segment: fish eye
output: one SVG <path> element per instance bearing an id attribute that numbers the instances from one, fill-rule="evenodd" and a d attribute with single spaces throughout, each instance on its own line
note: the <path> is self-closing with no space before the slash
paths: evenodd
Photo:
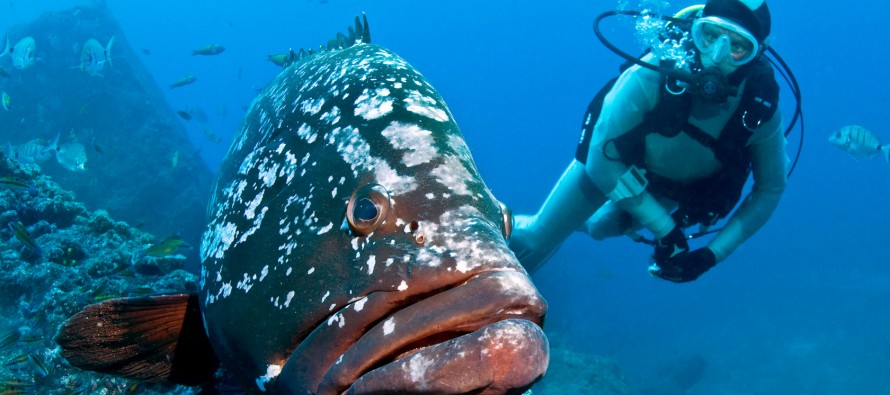
<path id="1" fill-rule="evenodd" d="M 385 220 L 391 208 L 390 196 L 387 190 L 382 186 L 378 184 L 368 184 L 356 190 L 352 195 L 347 205 L 347 220 L 350 230 L 360 236 L 367 236 L 379 227 Z"/>
<path id="2" fill-rule="evenodd" d="M 371 222 L 378 217 L 379 211 L 372 201 L 368 198 L 362 198 L 357 201 L 355 207 L 353 211 L 353 216 L 356 221 L 367 222 Z"/>
<path id="3" fill-rule="evenodd" d="M 512 211 L 509 207 L 499 201 L 498 203 L 502 216 L 503 233 L 506 240 L 509 240 L 512 233 L 513 227 L 513 218 Z"/>

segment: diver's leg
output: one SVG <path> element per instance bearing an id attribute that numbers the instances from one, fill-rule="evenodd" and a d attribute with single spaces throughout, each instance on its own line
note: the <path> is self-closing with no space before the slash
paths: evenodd
<path id="1" fill-rule="evenodd" d="M 594 213 L 583 225 L 581 231 L 586 233 L 596 240 L 602 240 L 606 238 L 621 236 L 627 236 L 636 241 L 640 241 L 641 236 L 637 232 L 644 228 L 642 224 L 636 220 L 626 211 L 622 209 L 612 201 L 607 201 L 603 206 Z M 677 207 L 677 203 L 669 199 L 661 197 L 657 195 L 653 195 L 657 202 L 669 212 L 674 211 Z"/>
<path id="2" fill-rule="evenodd" d="M 531 273 L 540 267 L 572 232 L 581 228 L 585 221 L 606 201 L 606 197 L 595 187 L 586 174 L 584 165 L 574 159 L 560 178 L 536 215 L 528 216 L 516 215 L 514 229 L 509 244 L 522 265 Z"/>
<path id="3" fill-rule="evenodd" d="M 614 202 L 608 201 L 589 218 L 583 225 L 582 231 L 586 233 L 596 240 L 601 240 L 612 237 L 623 236 L 629 231 L 633 230 L 634 225 L 640 226 L 633 219 L 631 215 L 617 206 Z"/>

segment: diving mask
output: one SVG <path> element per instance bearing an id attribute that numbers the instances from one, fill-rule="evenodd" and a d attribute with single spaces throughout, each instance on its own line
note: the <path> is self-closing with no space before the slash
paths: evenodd
<path id="1" fill-rule="evenodd" d="M 760 47 L 757 41 L 749 31 L 734 22 L 715 16 L 698 18 L 693 24 L 691 34 L 694 43 L 703 57 L 708 56 L 716 65 L 724 62 L 736 67 L 746 64 L 755 58 L 759 53 Z"/>

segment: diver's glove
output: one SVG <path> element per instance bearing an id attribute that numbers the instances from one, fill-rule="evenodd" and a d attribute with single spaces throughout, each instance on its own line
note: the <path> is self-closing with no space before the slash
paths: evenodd
<path id="1" fill-rule="evenodd" d="M 649 267 L 649 273 L 663 279 L 677 283 L 689 282 L 696 279 L 708 270 L 716 265 L 716 256 L 710 248 L 704 247 L 682 255 L 668 261 L 663 264 L 656 263 Z"/>
<path id="2" fill-rule="evenodd" d="M 689 248 L 686 236 L 680 226 L 675 226 L 667 235 L 660 239 L 656 240 L 653 257 L 656 264 L 662 267 L 671 266 L 673 261 L 684 258 L 688 254 Z"/>

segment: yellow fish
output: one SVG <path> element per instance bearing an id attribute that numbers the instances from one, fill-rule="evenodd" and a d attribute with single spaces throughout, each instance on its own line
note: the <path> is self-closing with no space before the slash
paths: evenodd
<path id="1" fill-rule="evenodd" d="M 11 99 L 8 93 L 4 91 L 2 94 L 2 106 L 4 110 L 9 111 L 11 102 Z"/>
<path id="2" fill-rule="evenodd" d="M 164 240 L 141 250 L 139 254 L 143 256 L 160 257 L 164 257 L 179 254 L 181 250 L 192 248 L 187 243 L 177 236 L 170 236 Z"/>
<path id="3" fill-rule="evenodd" d="M 276 54 L 268 55 L 267 61 L 268 60 L 274 64 L 281 67 L 284 67 L 287 61 L 288 61 L 289 55 L 288 53 L 283 53 L 279 54 Z"/>
<path id="4" fill-rule="evenodd" d="M 13 223 L 11 221 L 8 225 L 14 236 L 17 239 L 24 245 L 29 248 L 40 253 L 41 249 L 40 248 L 24 226 L 21 222 L 17 222 Z"/>

